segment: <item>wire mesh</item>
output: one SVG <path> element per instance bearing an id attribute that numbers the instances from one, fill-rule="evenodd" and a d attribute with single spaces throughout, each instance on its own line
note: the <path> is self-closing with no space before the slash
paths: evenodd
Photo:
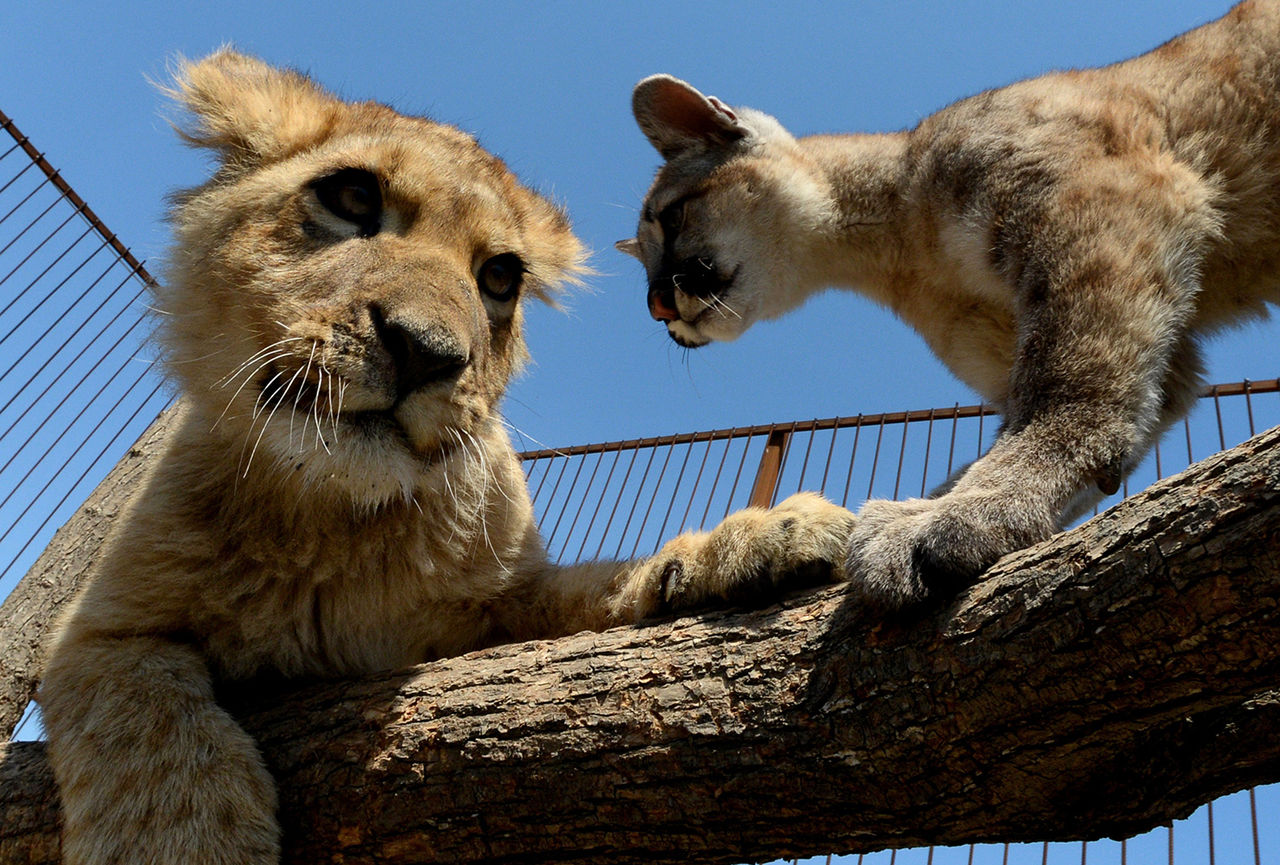
<path id="1" fill-rule="evenodd" d="M 0 122 L 13 143 L 0 153 L 0 598 L 8 594 L 60 526 L 171 398 L 151 364 L 148 346 L 150 323 L 142 298 L 152 277 L 2 112 Z"/>

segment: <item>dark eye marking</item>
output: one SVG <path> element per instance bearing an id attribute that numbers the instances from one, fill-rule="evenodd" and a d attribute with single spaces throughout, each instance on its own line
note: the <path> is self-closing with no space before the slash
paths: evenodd
<path id="1" fill-rule="evenodd" d="M 361 237 L 372 237 L 380 231 L 382 218 L 382 195 L 379 179 L 373 172 L 359 168 L 344 168 L 312 181 L 310 186 L 321 205 L 339 218 L 357 226 Z"/>
<path id="2" fill-rule="evenodd" d="M 684 200 L 680 200 L 665 207 L 658 215 L 658 221 L 665 237 L 674 237 L 678 235 L 684 224 Z"/>
<path id="3" fill-rule="evenodd" d="M 495 301 L 504 302 L 511 300 L 516 296 L 522 284 L 526 268 L 519 256 L 513 253 L 503 253 L 489 258 L 481 266 L 477 276 L 477 283 L 480 289 Z"/>
<path id="4" fill-rule="evenodd" d="M 650 222 L 657 221 L 665 237 L 671 239 L 678 235 L 685 225 L 686 210 L 689 203 L 706 195 L 706 191 L 697 191 L 682 196 L 669 203 L 658 212 L 655 219 L 652 207 L 645 207 L 644 218 Z"/>

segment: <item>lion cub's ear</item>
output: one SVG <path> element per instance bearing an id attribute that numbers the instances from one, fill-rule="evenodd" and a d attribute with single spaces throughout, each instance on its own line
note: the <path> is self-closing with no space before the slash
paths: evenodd
<path id="1" fill-rule="evenodd" d="M 665 73 L 642 79 L 633 90 L 632 107 L 638 125 L 657 150 L 668 160 L 683 151 L 696 147 L 721 147 L 731 144 L 748 135 L 751 131 L 731 109 L 714 97 L 707 96 L 685 82 Z"/>
<path id="2" fill-rule="evenodd" d="M 225 48 L 195 63 L 180 58 L 173 86 L 165 91 L 193 116 L 194 121 L 178 131 L 189 144 L 218 150 L 225 164 L 233 167 L 256 165 L 288 156 L 323 138 L 343 104 L 299 72 L 273 67 L 255 58 Z"/>

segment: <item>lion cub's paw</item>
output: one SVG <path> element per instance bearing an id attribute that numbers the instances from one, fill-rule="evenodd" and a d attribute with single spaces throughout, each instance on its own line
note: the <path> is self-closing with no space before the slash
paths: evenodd
<path id="1" fill-rule="evenodd" d="M 715 605 L 754 605 L 779 596 L 786 590 L 844 579 L 845 546 L 856 519 L 853 514 L 813 493 L 797 493 L 771 509 L 748 508 L 731 515 L 710 532 L 682 534 L 666 544 L 653 558 L 641 564 L 623 592 L 636 618 Z"/>
<path id="2" fill-rule="evenodd" d="M 850 592 L 867 606 L 880 611 L 896 611 L 928 601 L 945 599 L 975 582 L 979 575 L 1004 555 L 1047 537 L 1052 528 L 1013 513 L 1007 502 L 986 494 L 952 494 L 933 499 L 911 499 L 903 501 L 870 500 L 860 509 L 857 522 L 850 536 L 846 569 L 851 581 Z"/>

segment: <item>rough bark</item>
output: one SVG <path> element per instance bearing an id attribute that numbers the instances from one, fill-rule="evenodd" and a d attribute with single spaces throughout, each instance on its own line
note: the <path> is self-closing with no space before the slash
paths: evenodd
<path id="1" fill-rule="evenodd" d="M 153 458 L 163 446 L 175 409 L 170 407 L 155 420 L 70 519 L 55 533 L 48 546 L 0 607 L 0 742 L 6 741 L 31 700 L 43 666 L 43 635 L 98 557 L 99 550 L 121 510 L 125 508 L 155 462 Z"/>
<path id="2" fill-rule="evenodd" d="M 1059 840 L 1129 835 L 1185 815 L 1206 800 L 1280 775 L 1280 438 L 1280 427 L 1153 487 L 1079 528 L 1001 561 L 982 582 L 944 607 L 887 623 L 868 620 L 832 586 L 762 611 L 732 612 L 489 650 L 374 679 L 319 685 L 274 698 L 245 716 L 280 781 L 289 862 L 395 863 L 680 862 L 729 863 L 796 855 L 989 840 Z M 53 862 L 55 793 L 39 745 L 19 743 L 0 753 L 0 862 Z"/>

